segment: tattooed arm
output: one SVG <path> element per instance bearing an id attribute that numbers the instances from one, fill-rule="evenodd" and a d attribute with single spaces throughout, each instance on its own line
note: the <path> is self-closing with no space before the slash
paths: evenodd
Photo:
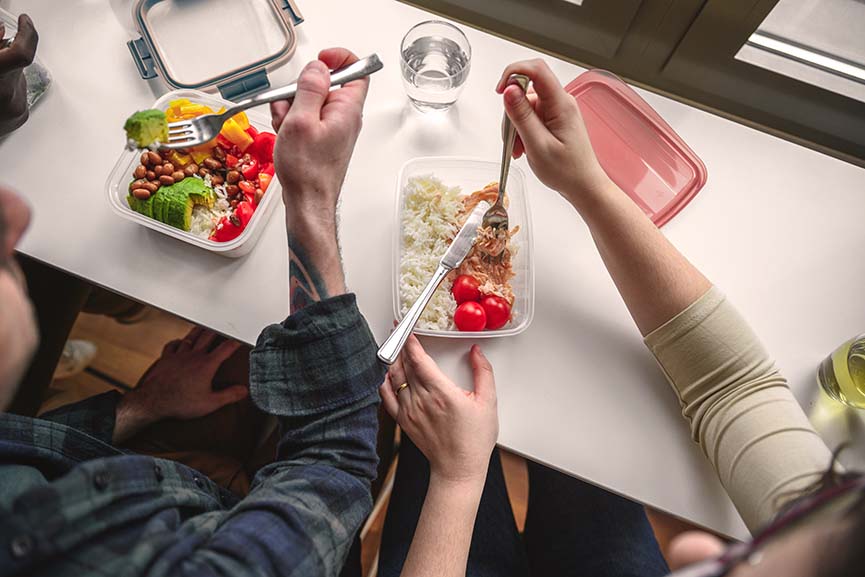
<path id="1" fill-rule="evenodd" d="M 274 127 L 278 133 L 275 155 L 276 173 L 283 187 L 289 248 L 289 295 L 292 314 L 317 301 L 342 294 L 346 291 L 336 234 L 336 209 L 340 191 L 361 125 L 362 109 L 368 87 L 368 79 L 351 82 L 329 93 L 329 66 L 334 69 L 349 64 L 357 58 L 345 49 L 330 49 L 322 52 L 317 60 L 306 66 L 300 78 L 297 95 L 291 104 L 284 100 L 271 105 Z"/>

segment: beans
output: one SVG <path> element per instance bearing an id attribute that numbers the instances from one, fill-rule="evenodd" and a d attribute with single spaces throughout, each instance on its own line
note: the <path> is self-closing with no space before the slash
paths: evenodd
<path id="1" fill-rule="evenodd" d="M 209 157 L 204 159 L 203 163 L 205 167 L 212 171 L 217 169 L 222 168 L 222 163 L 215 159 Z"/>
<path id="2" fill-rule="evenodd" d="M 200 167 L 198 172 L 199 174 L 202 178 L 207 175 L 210 174 L 210 170 L 204 167 Z"/>
<path id="3" fill-rule="evenodd" d="M 162 165 L 157 165 L 153 168 L 154 174 L 158 177 L 164 174 L 164 169 Z"/>
<path id="4" fill-rule="evenodd" d="M 241 175 L 239 171 L 235 170 L 229 170 L 226 175 L 226 181 L 230 184 L 235 184 L 240 181 Z"/>
<path id="5" fill-rule="evenodd" d="M 145 176 L 147 180 L 152 181 L 156 180 L 157 176 L 154 171 L 150 170 L 148 170 Z"/>
<path id="6" fill-rule="evenodd" d="M 157 165 L 161 163 L 162 159 L 159 154 L 153 151 L 147 151 L 146 153 L 148 157 L 149 163 L 153 165 Z"/>
<path id="7" fill-rule="evenodd" d="M 224 161 L 226 157 L 226 153 L 225 152 L 220 146 L 216 146 L 213 150 L 212 155 L 213 153 L 214 159 L 215 158 L 220 161 Z"/>
<path id="8" fill-rule="evenodd" d="M 147 183 L 147 181 L 142 179 L 137 179 L 130 184 L 129 189 L 133 190 L 137 188 L 141 188 L 143 185 Z"/>
<path id="9" fill-rule="evenodd" d="M 264 192 L 260 189 L 256 189 L 255 191 L 254 198 L 254 202 L 256 205 L 259 204 L 263 196 Z"/>
<path id="10" fill-rule="evenodd" d="M 235 199 L 233 201 L 232 199 L 229 203 L 232 208 L 235 208 L 239 203 L 239 201 Z"/>
<path id="11" fill-rule="evenodd" d="M 236 195 L 239 191 L 239 187 L 237 185 L 233 184 L 228 184 L 226 187 L 226 193 L 228 196 L 232 196 Z"/>
<path id="12" fill-rule="evenodd" d="M 199 169 L 198 165 L 197 165 L 193 163 L 188 165 L 183 169 L 183 171 L 186 176 L 190 176 L 190 177 L 198 173 Z"/>
<path id="13" fill-rule="evenodd" d="M 149 191 L 149 192 L 154 193 L 158 190 L 158 185 L 152 182 L 148 182 L 141 186 L 141 188 L 142 188 Z"/>
<path id="14" fill-rule="evenodd" d="M 225 182 L 224 178 L 216 174 L 215 174 L 211 176 L 211 183 L 213 186 L 217 186 L 221 185 Z"/>
<path id="15" fill-rule="evenodd" d="M 169 186 L 175 184 L 175 180 L 169 175 L 164 174 L 158 178 L 161 185 L 165 186 Z"/>
<path id="16" fill-rule="evenodd" d="M 148 166 L 150 163 L 149 158 L 149 154 L 148 156 L 147 152 L 143 152 L 140 157 L 140 163 L 143 165 Z"/>
<path id="17" fill-rule="evenodd" d="M 185 172 L 177 170 L 179 171 L 174 171 L 171 175 L 175 182 L 178 182 L 184 179 L 186 177 Z"/>
<path id="18" fill-rule="evenodd" d="M 141 179 L 145 177 L 147 172 L 147 171 L 146 167 L 142 165 L 138 165 L 135 169 L 133 173 L 133 177 L 137 179 Z"/>
<path id="19" fill-rule="evenodd" d="M 140 200 L 146 200 L 150 198 L 151 194 L 149 191 L 143 188 L 137 188 L 132 191 L 132 195 L 136 198 Z"/>
<path id="20" fill-rule="evenodd" d="M 174 173 L 175 169 L 174 165 L 170 162 L 165 162 L 163 165 L 163 174 L 169 174 Z"/>

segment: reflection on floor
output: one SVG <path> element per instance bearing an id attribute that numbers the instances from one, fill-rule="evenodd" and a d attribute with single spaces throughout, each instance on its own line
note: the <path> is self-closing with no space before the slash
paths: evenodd
<path id="1" fill-rule="evenodd" d="M 162 311 L 150 310 L 143 320 L 133 325 L 123 325 L 107 317 L 87 314 L 80 315 L 72 333 L 72 338 L 86 339 L 95 343 L 100 350 L 88 371 L 68 379 L 54 381 L 41 410 L 48 410 L 114 388 L 121 390 L 133 387 L 149 365 L 159 356 L 165 343 L 184 336 L 192 327 L 190 323 Z M 522 530 L 526 513 L 528 489 L 528 477 L 525 461 L 518 456 L 503 450 L 502 460 L 508 490 L 518 526 Z M 364 575 L 374 575 L 378 548 L 389 493 L 387 483 L 378 503 L 362 533 Z M 694 527 L 663 513 L 649 511 L 649 516 L 663 551 L 673 536 Z"/>

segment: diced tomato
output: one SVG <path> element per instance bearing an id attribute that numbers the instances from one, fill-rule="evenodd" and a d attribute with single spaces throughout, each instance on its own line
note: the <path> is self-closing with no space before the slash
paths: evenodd
<path id="1" fill-rule="evenodd" d="M 274 164 L 271 162 L 272 163 L 268 163 L 264 164 L 261 170 L 261 173 L 267 174 L 271 176 L 274 176 L 275 172 Z"/>
<path id="2" fill-rule="evenodd" d="M 228 168 L 231 169 L 235 168 L 238 165 L 239 161 L 238 157 L 232 154 L 228 153 L 226 156 L 225 163 Z"/>
<path id="3" fill-rule="evenodd" d="M 245 132 L 254 139 L 259 135 L 259 132 L 254 126 L 250 125 L 249 126 L 245 128 Z"/>
<path id="4" fill-rule="evenodd" d="M 273 177 L 270 175 L 262 172 L 258 174 L 259 187 L 262 191 L 266 191 Z"/>
<path id="5" fill-rule="evenodd" d="M 255 209 L 251 203 L 247 201 L 243 201 L 237 204 L 235 211 L 235 215 L 240 219 L 241 225 L 244 229 L 247 224 L 248 224 L 252 217 Z"/>
<path id="6" fill-rule="evenodd" d="M 226 242 L 232 240 L 237 237 L 243 232 L 245 226 L 241 221 L 241 226 L 232 221 L 231 217 L 225 216 L 220 219 L 215 228 L 210 238 L 218 242 Z"/>
<path id="7" fill-rule="evenodd" d="M 255 186 L 250 182 L 246 180 L 241 180 L 243 181 L 238 182 L 238 186 L 242 192 L 246 195 L 254 195 L 255 191 Z"/>
<path id="8" fill-rule="evenodd" d="M 241 163 L 239 169 L 245 179 L 250 180 L 255 179 L 258 175 L 260 170 L 260 166 L 257 160 L 254 159 Z"/>
<path id="9" fill-rule="evenodd" d="M 472 301 L 468 301 L 459 305 L 454 313 L 454 322 L 459 331 L 482 331 L 486 325 L 486 314 L 484 308 L 476 302 Z"/>
<path id="10" fill-rule="evenodd" d="M 276 135 L 268 132 L 260 132 L 255 138 L 252 145 L 246 150 L 256 158 L 257 158 L 261 164 L 269 163 L 273 163 L 273 155 L 276 139 Z"/>

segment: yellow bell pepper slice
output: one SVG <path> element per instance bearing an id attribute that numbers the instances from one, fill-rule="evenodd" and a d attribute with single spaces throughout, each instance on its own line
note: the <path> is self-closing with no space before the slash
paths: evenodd
<path id="1" fill-rule="evenodd" d="M 198 150 L 194 149 L 190 151 L 190 154 L 195 163 L 200 165 L 204 160 L 210 156 L 210 149 L 206 150 Z"/>
<path id="2" fill-rule="evenodd" d="M 176 150 L 172 150 L 169 154 L 169 159 L 175 167 L 181 169 L 190 164 L 193 160 L 191 156 L 187 154 L 183 154 Z"/>
<path id="3" fill-rule="evenodd" d="M 228 140 L 237 146 L 243 152 L 252 144 L 253 138 L 247 133 L 241 127 L 232 117 L 225 122 L 220 133 Z"/>

